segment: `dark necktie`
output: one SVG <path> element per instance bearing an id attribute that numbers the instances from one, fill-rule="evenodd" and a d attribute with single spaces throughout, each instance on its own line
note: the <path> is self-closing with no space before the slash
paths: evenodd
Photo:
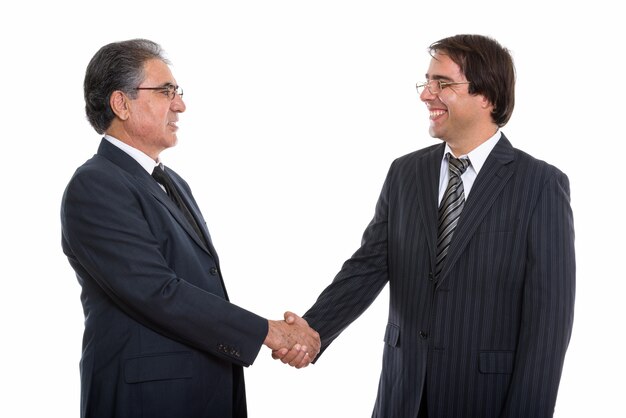
<path id="1" fill-rule="evenodd" d="M 443 263 L 448 251 L 454 231 L 456 227 L 465 202 L 463 182 L 461 176 L 468 167 L 470 163 L 469 159 L 457 159 L 448 154 L 449 160 L 449 180 L 448 185 L 439 208 L 439 222 L 437 244 L 436 267 L 436 277 L 438 277 L 443 267 Z"/>
<path id="2" fill-rule="evenodd" d="M 186 204 L 184 202 L 168 174 L 162 169 L 160 165 L 156 165 L 152 174 L 152 175 L 155 180 L 162 185 L 163 185 L 168 195 L 174 202 L 181 211 L 189 223 L 193 228 L 202 242 L 205 242 L 201 231 L 198 225 Z"/>

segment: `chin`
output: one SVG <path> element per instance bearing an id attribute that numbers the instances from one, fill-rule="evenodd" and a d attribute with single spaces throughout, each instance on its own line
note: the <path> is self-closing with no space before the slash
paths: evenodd
<path id="1" fill-rule="evenodd" d="M 441 139 L 441 135 L 437 132 L 437 130 L 430 126 L 429 131 L 430 136 L 434 138 Z"/>

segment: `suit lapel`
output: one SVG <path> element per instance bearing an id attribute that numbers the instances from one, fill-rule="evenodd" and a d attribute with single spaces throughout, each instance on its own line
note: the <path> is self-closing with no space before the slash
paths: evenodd
<path id="1" fill-rule="evenodd" d="M 196 220 L 200 220 L 199 224 L 205 235 L 207 243 L 202 242 L 182 213 L 176 206 L 172 200 L 160 187 L 156 181 L 130 156 L 123 151 L 107 141 L 103 138 L 98 150 L 98 154 L 106 158 L 116 165 L 131 174 L 141 185 L 143 189 L 148 191 L 159 201 L 166 206 L 173 217 L 185 230 L 190 237 L 205 251 L 215 258 L 215 252 L 213 247 L 205 224 L 194 205 L 190 204 L 190 199 L 178 182 L 174 179 L 175 184 L 191 211 Z"/>
<path id="2" fill-rule="evenodd" d="M 138 181 L 140 181 L 145 189 L 149 190 L 151 194 L 167 208 L 173 217 L 184 229 L 190 237 L 192 239 L 202 248 L 207 252 L 212 254 L 207 245 L 198 235 L 185 217 L 181 210 L 176 205 L 172 199 L 160 187 L 157 182 L 153 180 L 150 176 L 137 176 Z M 189 207 L 192 214 L 197 221 L 198 218 L 196 212 L 189 203 L 188 200 L 182 192 L 180 186 L 173 180 L 179 192 L 185 201 L 185 204 Z M 205 230 L 202 224 L 201 229 Z M 197 225 L 201 225 L 199 221 Z"/>
<path id="3" fill-rule="evenodd" d="M 204 237 L 204 242 L 199 238 L 193 229 L 186 220 L 184 224 L 186 230 L 195 240 L 198 244 L 203 244 L 203 248 L 207 249 L 208 244 L 208 252 L 217 260 L 217 254 L 212 244 L 212 240 L 205 221 L 190 195 L 188 195 L 186 190 L 179 182 L 175 175 L 171 177 L 181 197 L 184 201 L 202 232 Z M 184 219 L 183 217 L 178 219 Z"/>
<path id="4" fill-rule="evenodd" d="M 421 216 L 421 220 L 426 233 L 426 237 L 431 259 L 435 261 L 438 218 L 438 193 L 440 169 L 443 156 L 444 144 L 434 147 L 429 152 L 425 154 L 418 160 L 416 165 L 417 185 L 417 203 L 420 210 L 418 212 Z"/>
<path id="5" fill-rule="evenodd" d="M 471 239 L 477 228 L 514 172 L 514 165 L 510 164 L 514 159 L 514 149 L 503 133 L 501 138 L 491 152 L 476 179 L 464 207 L 446 257 L 438 286 L 447 278 L 449 272 Z"/>

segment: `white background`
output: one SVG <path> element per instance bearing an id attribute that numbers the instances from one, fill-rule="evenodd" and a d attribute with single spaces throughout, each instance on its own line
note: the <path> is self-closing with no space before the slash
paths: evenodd
<path id="1" fill-rule="evenodd" d="M 622 19 L 610 2 L 550 2 L 458 1 L 438 2 L 357 0 L 178 2 L 113 0 L 99 3 L 42 0 L 2 6 L 0 101 L 3 180 L 0 223 L 2 236 L 0 305 L 1 355 L 0 417 L 78 417 L 79 363 L 83 321 L 77 281 L 61 250 L 59 209 L 62 192 L 74 169 L 95 153 L 100 139 L 84 118 L 82 84 L 85 68 L 92 55 L 105 43 L 143 36 L 162 44 L 173 64 L 172 71 L 185 92 L 187 112 L 181 116 L 178 146 L 161 154 L 166 164 L 178 171 L 190 184 L 208 222 L 221 262 L 231 300 L 261 315 L 277 320 L 287 308 L 302 314 L 357 247 L 363 230 L 369 221 L 391 160 L 435 142 L 427 135 L 427 114 L 414 89 L 428 68 L 427 46 L 437 39 L 460 33 L 479 33 L 495 37 L 513 52 L 518 74 L 516 110 L 504 131 L 514 145 L 559 167 L 570 176 L 575 221 L 578 276 L 575 325 L 563 373 L 555 417 L 624 417 L 624 372 L 623 321 L 625 317 L 623 258 L 624 230 L 622 205 L 613 201 L 623 187 L 623 40 L 625 36 Z M 335 342 L 316 365 L 297 371 L 272 360 L 265 346 L 253 366 L 246 370 L 249 417 L 370 417 L 378 384 L 388 297 L 386 288 L 372 307 Z"/>

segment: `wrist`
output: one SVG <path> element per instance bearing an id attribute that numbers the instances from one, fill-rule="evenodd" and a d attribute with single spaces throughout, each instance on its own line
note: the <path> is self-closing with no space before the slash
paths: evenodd
<path id="1" fill-rule="evenodd" d="M 263 343 L 265 345 L 271 348 L 274 346 L 273 342 L 275 339 L 275 321 L 269 320 L 268 321 L 268 331 Z"/>

